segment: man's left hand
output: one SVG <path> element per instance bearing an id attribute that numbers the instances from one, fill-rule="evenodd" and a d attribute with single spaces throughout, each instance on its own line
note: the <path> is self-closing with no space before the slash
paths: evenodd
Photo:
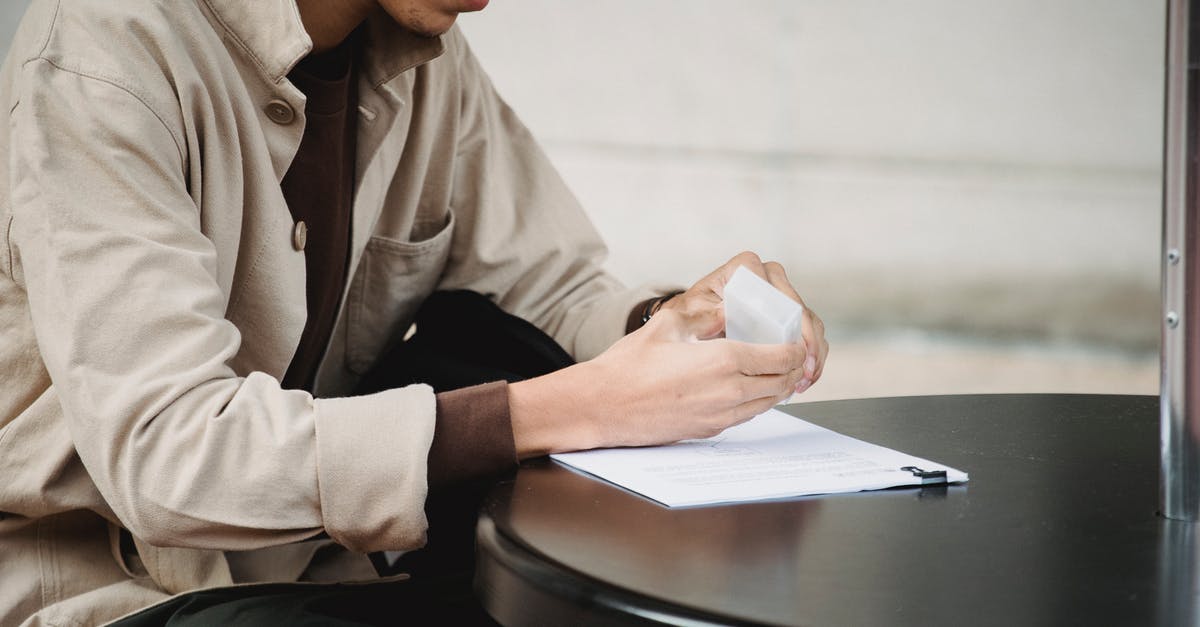
<path id="1" fill-rule="evenodd" d="M 765 262 L 754 252 L 743 252 L 697 282 L 688 290 L 665 301 L 659 309 L 671 309 L 683 315 L 698 339 L 708 339 L 724 336 L 725 324 L 723 297 L 725 286 L 739 266 L 745 266 L 748 270 L 765 279 L 776 288 L 803 306 L 802 334 L 808 355 L 804 365 L 804 376 L 796 386 L 796 393 L 803 392 L 820 378 L 829 349 L 823 322 L 804 302 L 789 281 L 783 268 L 779 263 L 771 261 Z"/>

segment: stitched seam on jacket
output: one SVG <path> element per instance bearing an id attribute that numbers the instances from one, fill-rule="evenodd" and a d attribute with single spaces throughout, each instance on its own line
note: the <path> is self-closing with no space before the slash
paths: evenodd
<path id="1" fill-rule="evenodd" d="M 138 93 L 135 87 L 128 85 L 116 78 L 85 71 L 79 68 L 66 67 L 48 58 L 40 56 L 28 62 L 42 61 L 57 69 L 80 77 L 89 79 L 112 86 L 126 93 L 137 101 L 158 120 L 175 144 L 181 162 L 186 164 L 186 154 L 183 148 L 183 143 L 164 118 L 154 107 L 150 105 L 146 97 Z"/>
<path id="2" fill-rule="evenodd" d="M 15 281 L 13 268 L 15 267 L 15 259 L 12 248 L 12 231 L 13 217 L 9 214 L 5 230 L 5 246 L 7 254 L 7 266 L 3 270 L 5 276 Z M 2 443 L 4 438 L 0 434 L 0 443 Z"/>
<path id="3" fill-rule="evenodd" d="M 55 2 L 53 14 L 47 27 L 40 46 L 38 46 L 36 53 L 21 63 L 22 67 L 27 63 L 35 59 L 42 57 L 51 40 L 54 29 L 57 23 L 59 14 L 61 10 L 61 0 Z M 20 101 L 19 96 L 10 109 L 9 113 L 10 119 L 19 105 Z"/>
<path id="4" fill-rule="evenodd" d="M 2 428 L 0 428 L 0 451 L 2 451 L 4 445 L 8 439 L 11 434 L 15 429 L 11 428 L 12 423 L 10 422 Z"/>
<path id="5" fill-rule="evenodd" d="M 44 518 L 37 522 L 37 553 L 39 561 L 41 580 L 41 607 L 46 608 L 61 600 L 59 597 L 57 565 L 54 554 L 54 530 L 55 522 L 53 518 L 48 519 Z"/>
<path id="6" fill-rule="evenodd" d="M 54 30 L 57 23 L 61 7 L 61 0 L 60 0 L 55 3 L 54 12 L 41 44 L 38 49 L 37 53 L 33 58 L 41 57 L 49 45 Z"/>
<path id="7" fill-rule="evenodd" d="M 263 257 L 270 245 L 270 244 L 259 245 L 259 249 L 255 256 L 245 276 L 248 278 L 253 276 L 258 268 Z M 246 290 L 237 290 L 237 294 L 231 294 L 229 303 L 226 308 L 226 318 L 241 301 Z M 273 231 L 274 228 L 279 221 L 278 216 L 271 223 L 269 231 Z"/>

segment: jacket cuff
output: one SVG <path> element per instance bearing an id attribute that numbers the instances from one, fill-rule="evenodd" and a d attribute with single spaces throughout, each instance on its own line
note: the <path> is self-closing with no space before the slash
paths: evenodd
<path id="1" fill-rule="evenodd" d="M 424 545 L 427 526 L 424 509 L 427 492 L 427 455 L 433 439 L 436 410 L 433 389 L 419 384 L 359 397 L 315 399 L 318 486 L 325 530 L 333 540 L 351 551 L 410 550 Z"/>

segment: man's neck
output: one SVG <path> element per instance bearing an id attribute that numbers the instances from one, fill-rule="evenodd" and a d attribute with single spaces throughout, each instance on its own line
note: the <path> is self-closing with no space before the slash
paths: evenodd
<path id="1" fill-rule="evenodd" d="M 296 0 L 303 25 L 313 42 L 313 53 L 319 53 L 335 48 L 378 7 L 377 0 Z"/>

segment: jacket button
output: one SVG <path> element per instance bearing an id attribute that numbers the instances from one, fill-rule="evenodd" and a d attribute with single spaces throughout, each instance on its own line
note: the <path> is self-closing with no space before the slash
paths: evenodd
<path id="1" fill-rule="evenodd" d="M 295 114 L 293 108 L 285 101 L 278 99 L 274 99 L 269 102 L 264 109 L 269 119 L 278 124 L 283 125 L 290 124 L 295 118 Z"/>
<path id="2" fill-rule="evenodd" d="M 302 220 L 296 223 L 293 230 L 292 239 L 293 246 L 296 251 L 303 251 L 305 248 L 307 237 L 307 224 Z"/>

